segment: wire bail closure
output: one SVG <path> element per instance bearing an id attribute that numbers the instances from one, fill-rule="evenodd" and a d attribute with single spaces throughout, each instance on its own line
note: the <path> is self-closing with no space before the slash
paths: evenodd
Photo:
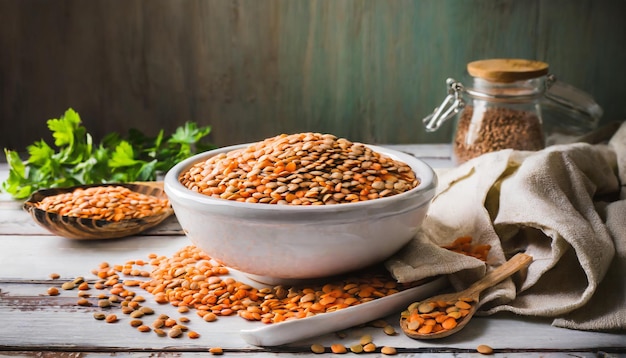
<path id="1" fill-rule="evenodd" d="M 443 123 L 457 114 L 465 107 L 465 102 L 462 97 L 463 93 L 465 90 L 463 85 L 452 78 L 449 78 L 445 81 L 448 88 L 448 94 L 440 106 L 435 108 L 433 112 L 423 119 L 426 131 L 431 132 L 435 131 L 440 128 Z"/>

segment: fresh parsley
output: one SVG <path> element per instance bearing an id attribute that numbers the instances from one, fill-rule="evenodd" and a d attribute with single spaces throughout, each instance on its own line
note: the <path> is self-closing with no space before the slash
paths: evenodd
<path id="1" fill-rule="evenodd" d="M 28 159 L 22 160 L 16 151 L 4 149 L 9 169 L 9 177 L 1 184 L 1 189 L 16 199 L 25 199 L 37 190 L 44 188 L 67 187 L 76 185 L 113 182 L 152 181 L 156 180 L 158 174 L 167 172 L 172 166 L 196 153 L 215 148 L 213 145 L 201 142 L 211 131 L 210 126 L 200 127 L 195 122 L 187 122 L 167 137 L 162 129 L 156 137 L 152 138 L 135 129 L 129 131 L 128 135 L 125 139 L 117 133 L 111 133 L 105 136 L 99 145 L 95 145 L 91 136 L 83 125 L 78 113 L 70 108 L 59 119 L 50 119 L 46 122 L 54 140 L 54 148 L 43 140 L 37 141 L 27 147 Z"/>

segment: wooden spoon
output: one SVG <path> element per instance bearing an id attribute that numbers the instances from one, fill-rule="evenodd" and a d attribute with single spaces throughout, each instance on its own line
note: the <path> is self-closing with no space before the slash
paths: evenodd
<path id="1" fill-rule="evenodd" d="M 466 325 L 477 310 L 481 292 L 499 283 L 530 264 L 532 257 L 523 253 L 519 253 L 499 267 L 488 273 L 481 279 L 473 284 L 468 288 L 460 292 L 438 295 L 422 301 L 413 303 L 401 314 L 400 323 L 401 328 L 406 335 L 415 339 L 433 339 L 446 337 L 460 330 Z M 434 328 L 433 322 L 438 324 L 438 328 Z M 431 328 L 425 327 L 431 325 Z"/>

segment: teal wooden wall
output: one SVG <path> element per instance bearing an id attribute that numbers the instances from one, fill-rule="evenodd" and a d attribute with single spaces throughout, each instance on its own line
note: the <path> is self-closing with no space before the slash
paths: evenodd
<path id="1" fill-rule="evenodd" d="M 0 0 L 0 146 L 19 150 L 36 139 L 50 139 L 45 123 L 71 106 L 80 113 L 87 128 L 97 139 L 111 131 L 124 132 L 132 126 L 153 135 L 160 127 L 170 131 L 187 120 L 213 126 L 211 141 L 220 146 L 257 140 L 281 133 L 320 131 L 371 143 L 422 143 L 449 142 L 452 125 L 434 133 L 426 133 L 420 121 L 445 97 L 445 78 L 466 79 L 465 64 L 473 60 L 492 57 L 520 57 L 547 61 L 557 77 L 592 94 L 605 110 L 604 121 L 626 119 L 626 70 L 626 0 L 236 0 Z"/>

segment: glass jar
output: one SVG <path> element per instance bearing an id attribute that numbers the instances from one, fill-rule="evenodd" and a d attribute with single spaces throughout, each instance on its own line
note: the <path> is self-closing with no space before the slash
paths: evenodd
<path id="1" fill-rule="evenodd" d="M 577 94 L 565 85 L 560 86 L 559 94 L 546 95 L 556 79 L 548 73 L 548 64 L 544 62 L 520 59 L 487 59 L 468 63 L 467 69 L 472 78 L 472 87 L 467 88 L 461 83 L 451 78 L 447 79 L 448 95 L 442 104 L 430 115 L 423 120 L 427 131 L 435 131 L 447 120 L 456 116 L 457 118 L 452 145 L 454 161 L 459 164 L 485 153 L 506 149 L 537 151 L 544 148 L 549 135 L 571 125 L 568 121 L 572 107 L 579 100 L 572 94 Z M 549 128 L 551 133 L 546 133 L 543 120 L 544 108 L 555 109 L 566 117 L 555 120 L 553 111 Z M 594 121 L 584 121 L 586 126 L 579 132 L 583 132 L 594 128 Z M 592 99 L 587 105 L 592 104 L 599 108 Z M 598 118 L 594 118 L 596 126 Z"/>

